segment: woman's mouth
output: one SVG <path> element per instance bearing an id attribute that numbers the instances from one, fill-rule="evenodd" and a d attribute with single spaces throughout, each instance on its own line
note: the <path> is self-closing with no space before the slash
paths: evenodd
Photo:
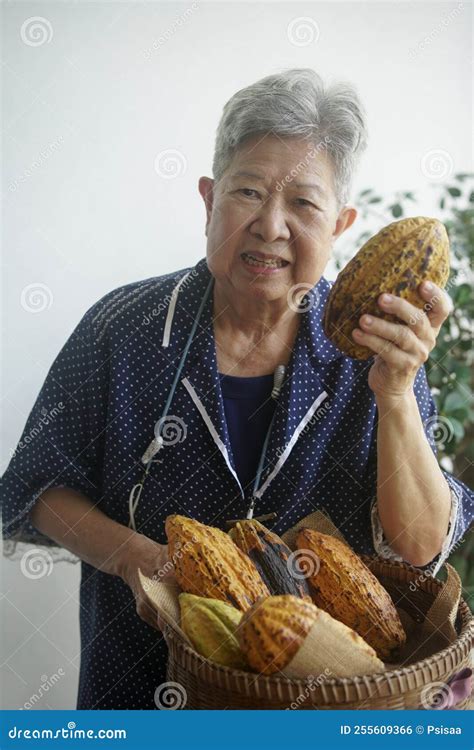
<path id="1" fill-rule="evenodd" d="M 253 253 L 243 252 L 241 257 L 245 265 L 250 269 L 261 272 L 272 272 L 280 270 L 289 265 L 288 261 L 279 258 L 265 259 L 252 254 Z"/>

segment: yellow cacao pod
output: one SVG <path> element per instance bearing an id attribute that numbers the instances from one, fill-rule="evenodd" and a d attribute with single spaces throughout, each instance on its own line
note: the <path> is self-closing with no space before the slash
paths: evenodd
<path id="1" fill-rule="evenodd" d="M 255 519 L 239 521 L 228 533 L 239 548 L 252 560 L 272 595 L 290 594 L 300 597 L 307 597 L 310 602 L 308 586 L 304 576 L 300 574 L 293 563 L 292 552 L 278 535 L 276 535 Z"/>
<path id="2" fill-rule="evenodd" d="M 331 290 L 325 307 L 323 324 L 326 336 L 345 354 L 355 359 L 366 360 L 375 354 L 372 350 L 355 342 L 351 333 L 359 324 L 359 319 L 365 313 L 391 321 L 400 322 L 398 318 L 383 311 L 377 303 L 380 294 L 386 292 L 403 298 L 419 309 L 430 303 L 418 294 L 418 286 L 424 280 L 430 280 L 443 289 L 449 277 L 449 239 L 444 225 L 436 219 L 424 217 L 414 217 L 391 223 L 369 239 L 339 274 Z"/>
<path id="3" fill-rule="evenodd" d="M 237 669 L 248 669 L 248 665 L 237 639 L 236 634 L 242 615 L 241 611 L 222 601 L 206 598 L 182 592 L 179 596 L 181 619 L 181 627 L 190 640 L 197 652 L 215 663 Z"/>
<path id="4" fill-rule="evenodd" d="M 332 616 L 357 632 L 369 645 L 373 647 L 381 659 L 389 661 L 394 651 L 405 643 L 406 635 L 394 604 L 388 592 L 354 551 L 337 538 L 309 529 L 299 530 L 296 543 L 298 549 L 309 551 L 313 563 L 316 557 L 317 564 L 312 564 L 309 578 L 311 594 L 314 603 Z M 305 559 L 301 556 L 301 566 Z"/>
<path id="5" fill-rule="evenodd" d="M 317 674 L 346 677 L 383 671 L 384 665 L 377 657 L 374 650 L 356 633 L 313 604 L 292 595 L 270 596 L 259 601 L 243 615 L 238 631 L 238 637 L 243 651 L 251 667 L 262 675 L 280 672 L 291 678 L 302 678 Z"/>
<path id="6" fill-rule="evenodd" d="M 184 592 L 224 601 L 242 611 L 250 607 L 259 597 L 269 595 L 268 590 L 251 560 L 236 546 L 227 533 L 181 515 L 170 515 L 166 520 L 165 526 L 169 545 L 169 559 L 173 562 L 176 579 Z"/>
<path id="7" fill-rule="evenodd" d="M 281 595 L 268 597 L 258 601 L 244 614 L 241 621 L 238 635 L 242 650 L 252 668 L 263 674 L 270 674 L 282 670 L 297 652 L 314 622 L 317 614 L 317 609 L 313 604 L 292 595 Z"/>

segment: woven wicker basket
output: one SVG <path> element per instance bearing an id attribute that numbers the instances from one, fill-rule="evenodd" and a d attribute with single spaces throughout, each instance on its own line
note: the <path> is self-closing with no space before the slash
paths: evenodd
<path id="1" fill-rule="evenodd" d="M 293 680 L 282 677 L 256 675 L 219 666 L 205 659 L 188 646 L 171 627 L 165 626 L 164 633 L 169 649 L 168 680 L 182 684 L 187 696 L 186 709 L 421 709 L 429 707 L 429 697 L 438 690 L 449 689 L 448 681 L 459 671 L 469 666 L 474 636 L 474 619 L 466 603 L 461 599 L 455 619 L 456 639 L 449 646 L 420 661 L 413 661 L 406 666 L 375 675 L 317 681 Z M 417 622 L 422 622 L 443 584 L 437 579 L 420 577 L 420 570 L 404 564 L 365 556 L 365 561 L 390 594 L 399 609 L 403 609 Z M 470 697 L 455 705 L 457 710 L 469 708 Z"/>

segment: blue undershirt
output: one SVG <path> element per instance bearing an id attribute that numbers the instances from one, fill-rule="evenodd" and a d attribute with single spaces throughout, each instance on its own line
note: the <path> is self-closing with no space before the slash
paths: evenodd
<path id="1" fill-rule="evenodd" d="M 276 401 L 270 397 L 273 386 L 273 374 L 254 377 L 241 377 L 219 374 L 224 403 L 228 431 L 238 477 L 244 489 L 250 484 L 251 491 L 257 470 L 267 430 L 270 424 L 275 407 Z"/>

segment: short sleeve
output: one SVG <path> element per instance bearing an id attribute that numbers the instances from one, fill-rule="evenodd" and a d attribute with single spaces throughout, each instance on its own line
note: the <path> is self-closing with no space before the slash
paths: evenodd
<path id="1" fill-rule="evenodd" d="M 451 513 L 447 533 L 440 552 L 428 565 L 423 567 L 428 568 L 434 577 L 445 561 L 463 539 L 465 533 L 471 524 L 474 516 L 474 493 L 461 481 L 448 472 L 441 469 L 451 490 Z M 426 437 L 435 455 L 437 455 L 437 438 L 449 430 L 449 426 L 444 419 L 438 416 L 435 403 L 428 385 L 425 368 L 421 367 L 415 379 L 414 389 Z M 385 538 L 378 513 L 376 498 L 371 506 L 371 521 L 373 542 L 376 552 L 383 557 L 400 561 L 404 559 L 393 551 Z"/>
<path id="2" fill-rule="evenodd" d="M 65 486 L 76 490 L 97 503 L 101 495 L 101 468 L 103 457 L 103 436 L 106 417 L 107 383 L 107 357 L 97 343 L 93 325 L 97 303 L 83 317 L 59 353 L 52 365 L 28 418 L 21 436 L 1 481 L 1 505 L 5 556 L 13 556 L 18 543 L 58 547 L 55 542 L 38 531 L 30 522 L 28 515 L 36 501 L 48 488 Z"/>

